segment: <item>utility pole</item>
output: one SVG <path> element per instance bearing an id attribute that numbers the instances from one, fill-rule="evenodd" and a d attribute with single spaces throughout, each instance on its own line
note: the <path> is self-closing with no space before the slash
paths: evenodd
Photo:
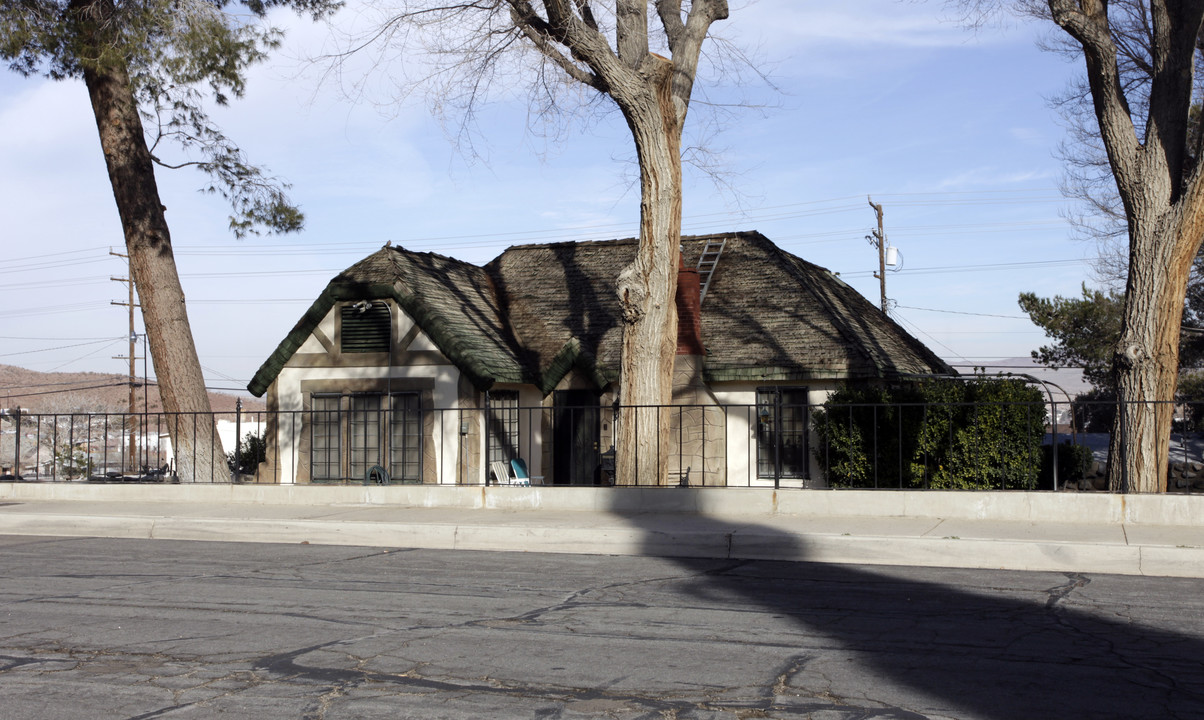
<path id="1" fill-rule="evenodd" d="M 137 432 L 136 399 L 137 376 L 136 365 L 136 343 L 137 339 L 135 309 L 141 306 L 135 303 L 135 287 L 129 272 L 127 270 L 127 277 L 110 277 L 112 281 L 125 283 L 128 287 L 128 302 L 111 301 L 112 305 L 128 307 L 129 329 L 129 350 L 127 358 L 115 355 L 113 359 L 128 359 L 129 367 L 129 404 L 128 409 L 131 432 L 129 439 L 129 461 L 132 469 L 137 470 L 137 455 L 136 436 Z M 126 260 L 128 269 L 129 256 L 109 250 L 109 254 Z"/>
<path id="2" fill-rule="evenodd" d="M 879 255 L 879 270 L 873 275 L 880 280 L 880 294 L 881 310 L 885 315 L 888 311 L 885 274 L 886 268 L 886 239 L 884 231 L 883 208 L 881 204 L 875 204 L 868 195 L 869 206 L 875 210 L 877 218 L 877 230 L 865 238 L 873 245 L 877 247 Z"/>

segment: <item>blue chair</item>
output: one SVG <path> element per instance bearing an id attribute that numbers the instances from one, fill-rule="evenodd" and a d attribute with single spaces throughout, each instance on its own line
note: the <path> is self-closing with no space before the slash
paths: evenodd
<path id="1" fill-rule="evenodd" d="M 521 458 L 516 458 L 511 461 L 511 466 L 513 470 L 516 484 L 527 485 L 543 485 L 543 476 L 531 476 L 528 471 L 525 461 Z"/>

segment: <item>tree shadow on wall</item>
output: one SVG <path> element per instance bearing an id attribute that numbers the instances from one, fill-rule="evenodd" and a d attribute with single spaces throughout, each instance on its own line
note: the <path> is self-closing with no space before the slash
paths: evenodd
<path id="1" fill-rule="evenodd" d="M 830 653 L 817 660 L 824 667 L 810 668 L 802 661 L 777 694 L 829 692 L 840 696 L 840 679 L 865 677 L 900 695 L 892 701 L 863 681 L 854 692 L 878 702 L 909 704 L 906 699 L 922 696 L 924 706 L 944 709 L 937 716 L 1005 720 L 1101 718 L 1204 718 L 1204 635 L 1195 616 L 1194 635 L 1145 626 L 1067 606 L 1065 598 L 1090 583 L 1090 577 L 1074 574 L 1041 573 L 1055 581 L 1041 592 L 1017 583 L 1018 593 L 996 588 L 993 595 L 973 593 L 935 582 L 900 576 L 908 570 L 874 572 L 855 566 L 800 562 L 734 561 L 717 567 L 715 559 L 679 557 L 671 559 L 698 578 L 686 591 L 703 603 L 714 597 L 732 598 L 780 618 L 826 643 L 837 641 L 845 652 L 838 659 Z M 807 550 L 796 537 L 766 527 L 730 523 L 712 518 L 697 518 L 695 529 L 732 536 L 751 531 L 786 550 Z M 647 532 L 646 555 L 666 555 L 665 536 L 654 515 L 618 513 Z M 913 575 L 931 574 L 918 567 Z"/>

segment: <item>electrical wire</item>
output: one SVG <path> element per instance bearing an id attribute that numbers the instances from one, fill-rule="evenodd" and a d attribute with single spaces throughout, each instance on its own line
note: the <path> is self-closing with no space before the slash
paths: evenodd
<path id="1" fill-rule="evenodd" d="M 21 392 L 15 393 L 6 391 L 2 393 L 5 397 L 26 397 L 58 394 L 88 390 L 115 387 L 129 387 L 129 381 L 121 381 L 112 383 L 75 388 L 35 392 Z"/>
<path id="2" fill-rule="evenodd" d="M 1028 316 L 1017 316 L 961 311 L 946 310 L 911 306 L 894 305 L 896 307 L 906 309 L 941 313 L 963 315 L 983 317 L 990 317 L 1007 319 L 1030 320 Z"/>
<path id="3" fill-rule="evenodd" d="M 102 343 L 112 344 L 125 338 L 108 338 L 106 339 L 48 348 L 6 353 L 0 353 L 0 357 L 7 357 L 45 352 L 80 347 Z"/>
<path id="4" fill-rule="evenodd" d="M 1034 261 L 1010 263 L 1000 263 L 954 266 L 941 266 L 926 268 L 919 268 L 907 271 L 904 275 L 908 276 L 951 273 L 952 272 L 978 272 L 994 270 L 1022 270 L 1037 267 L 1054 267 L 1088 263 L 1090 260 L 1080 259 L 1063 259 L 1059 260 Z M 875 271 L 855 271 L 839 273 L 841 277 L 861 277 L 872 276 Z"/>

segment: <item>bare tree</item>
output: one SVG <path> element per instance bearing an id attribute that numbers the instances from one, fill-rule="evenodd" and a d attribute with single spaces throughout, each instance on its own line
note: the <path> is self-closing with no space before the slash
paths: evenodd
<path id="1" fill-rule="evenodd" d="M 565 84 L 592 91 L 614 103 L 626 121 L 634 141 L 640 174 L 641 207 L 638 251 L 632 264 L 621 272 L 617 287 L 624 323 L 619 400 L 628 409 L 620 422 L 616 464 L 618 482 L 632 484 L 646 479 L 658 483 L 667 473 L 667 459 L 660 453 L 670 426 L 665 412 L 656 408 L 670 403 L 677 320 L 674 301 L 681 229 L 682 187 L 682 135 L 705 41 L 713 23 L 728 18 L 727 0 L 611 0 L 477 0 L 473 2 L 439 2 L 416 0 L 401 3 L 358 47 L 376 43 L 395 48 L 424 43 L 434 64 L 422 79 L 439 85 L 438 104 L 457 105 L 468 121 L 491 80 L 514 69 L 505 63 L 517 52 L 534 53 L 542 60 L 529 75 L 538 113 L 553 113 Z"/>
<path id="2" fill-rule="evenodd" d="M 1044 0 L 1015 0 L 1020 9 L 1046 16 L 1072 39 L 1084 59 L 1092 110 L 1123 214 L 1128 244 L 1124 307 L 1120 339 L 1112 352 L 1117 391 L 1121 403 L 1110 445 L 1109 484 L 1114 491 L 1165 492 L 1170 432 L 1179 361 L 1180 325 L 1189 275 L 1204 236 L 1204 182 L 1199 161 L 1202 134 L 1191 132 L 1193 107 L 1197 89 L 1193 74 L 1199 60 L 1198 40 L 1204 21 L 1204 0 Z M 962 2 L 980 9 L 999 4 L 990 0 Z"/>

